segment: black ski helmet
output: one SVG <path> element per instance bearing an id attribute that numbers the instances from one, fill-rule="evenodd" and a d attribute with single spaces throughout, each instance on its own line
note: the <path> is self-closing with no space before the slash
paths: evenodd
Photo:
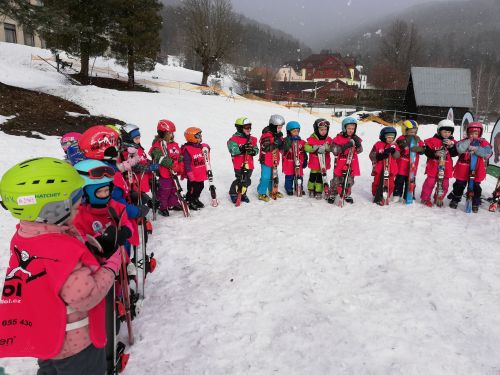
<path id="1" fill-rule="evenodd" d="M 380 132 L 379 139 L 384 142 L 386 141 L 386 137 L 390 134 L 393 134 L 394 138 L 396 138 L 397 132 L 395 128 L 393 127 L 384 127 Z"/>
<path id="2" fill-rule="evenodd" d="M 327 138 L 329 130 L 330 125 L 329 121 L 323 118 L 316 119 L 313 125 L 314 131 L 318 139 L 323 140 Z M 320 127 L 326 127 L 327 129 L 327 131 L 325 135 L 323 136 L 320 135 L 318 130 L 319 128 Z"/>

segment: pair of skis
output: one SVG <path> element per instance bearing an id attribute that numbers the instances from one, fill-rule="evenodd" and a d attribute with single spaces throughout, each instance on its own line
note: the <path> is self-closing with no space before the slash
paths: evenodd
<path id="1" fill-rule="evenodd" d="M 469 177 L 467 185 L 467 189 L 465 207 L 465 213 L 472 213 L 472 203 L 474 195 L 475 180 L 478 158 L 476 154 L 471 152 L 470 154 Z M 480 141 L 474 140 L 471 142 L 471 146 L 478 146 Z"/>
<path id="2" fill-rule="evenodd" d="M 243 160 L 241 168 L 241 172 L 237 186 L 236 191 L 237 189 L 237 198 L 235 204 L 236 207 L 239 207 L 241 204 L 241 200 L 243 195 L 246 194 L 247 188 L 246 184 L 248 172 L 249 170 L 248 155 L 246 152 L 243 157 Z M 248 137 L 247 143 L 251 142 L 250 141 L 250 138 Z"/>
<path id="3" fill-rule="evenodd" d="M 208 147 L 204 146 L 202 149 L 202 151 L 204 158 L 205 164 L 207 171 L 207 175 L 209 182 L 209 188 L 211 196 L 212 202 L 211 200 L 211 204 L 213 207 L 217 207 L 219 203 L 216 194 L 216 190 L 215 186 L 213 182 L 213 174 L 209 156 L 209 151 Z"/>
<path id="4" fill-rule="evenodd" d="M 492 195 L 493 196 L 488 199 L 490 203 L 489 207 L 489 211 L 492 212 L 496 212 L 500 199 L 500 175 L 497 180 L 496 186 L 494 191 L 493 191 Z"/>
<path id="5" fill-rule="evenodd" d="M 326 157 L 325 153 L 320 153 L 322 154 L 318 154 L 318 158 L 320 166 L 320 170 L 322 178 L 323 187 L 324 199 L 328 200 L 330 196 L 330 191 L 327 174 L 326 163 Z"/>
<path id="6" fill-rule="evenodd" d="M 179 180 L 178 174 L 171 168 L 168 168 L 176 189 L 175 193 L 181 206 L 183 213 L 186 218 L 190 216 L 189 206 L 186 199 L 185 194 L 183 194 L 183 190 Z M 166 141 L 162 140 L 160 143 L 161 149 L 164 156 L 169 156 Z"/>
<path id="7" fill-rule="evenodd" d="M 276 148 L 272 150 L 272 180 L 271 199 L 276 200 L 278 195 L 279 189 L 278 165 L 278 148 L 277 150 Z"/>
<path id="8" fill-rule="evenodd" d="M 340 198 L 337 204 L 340 208 L 344 206 L 346 196 L 349 195 L 350 184 L 350 180 L 352 169 L 352 162 L 355 149 L 354 144 L 349 150 L 349 152 L 347 156 L 346 163 L 344 166 L 342 176 L 342 184 L 340 194 Z"/>
<path id="9" fill-rule="evenodd" d="M 303 178 L 301 175 L 300 146 L 298 141 L 292 141 L 292 152 L 294 167 L 294 192 L 297 197 L 302 197 L 303 193 Z"/>
<path id="10" fill-rule="evenodd" d="M 383 169 L 379 179 L 379 183 L 378 183 L 373 202 L 378 204 L 382 206 L 389 205 L 390 176 L 390 167 L 391 155 L 389 154 L 387 158 L 383 159 Z M 372 173 L 375 173 L 375 168 L 374 170 Z"/>
<path id="11" fill-rule="evenodd" d="M 414 199 L 414 195 L 416 184 L 416 176 L 417 170 L 416 159 L 417 153 L 411 150 L 413 147 L 417 146 L 417 142 L 415 136 L 407 136 L 410 140 L 409 145 L 409 172 L 407 182 L 407 190 L 405 198 L 405 204 L 413 204 Z"/>
<path id="12" fill-rule="evenodd" d="M 447 153 L 445 147 L 442 147 L 437 151 L 438 155 L 438 166 L 437 181 L 435 194 L 434 199 L 435 203 L 437 207 L 442 207 L 444 204 L 444 192 L 443 183 L 445 175 L 445 170 Z"/>

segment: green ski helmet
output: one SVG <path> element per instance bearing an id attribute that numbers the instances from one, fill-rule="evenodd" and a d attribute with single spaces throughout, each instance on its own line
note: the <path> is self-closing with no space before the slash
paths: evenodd
<path id="1" fill-rule="evenodd" d="M 42 157 L 24 161 L 10 168 L 2 177 L 0 181 L 0 193 L 2 206 L 11 212 L 12 216 L 20 220 L 52 224 L 62 224 L 70 217 L 72 207 L 81 197 L 84 180 L 72 166 L 64 161 L 49 157 Z"/>
<path id="2" fill-rule="evenodd" d="M 251 126 L 252 124 L 250 120 L 246 117 L 241 117 L 235 120 L 235 126 L 237 130 L 237 131 L 242 133 L 243 131 L 243 127 L 246 126 Z"/>

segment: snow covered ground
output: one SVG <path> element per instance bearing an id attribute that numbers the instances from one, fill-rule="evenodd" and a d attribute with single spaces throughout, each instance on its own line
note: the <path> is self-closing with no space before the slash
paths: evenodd
<path id="1" fill-rule="evenodd" d="M 134 321 L 137 337 L 126 373 L 131 374 L 396 374 L 498 374 L 500 370 L 498 351 L 500 344 L 500 257 L 497 252 L 499 247 L 500 217 L 481 208 L 477 215 L 466 215 L 461 204 L 457 210 L 398 204 L 382 208 L 371 203 L 371 165 L 367 154 L 382 128 L 376 123 L 359 125 L 358 134 L 364 141 L 365 152 L 360 157 L 362 177 L 357 178 L 353 191 L 355 204 L 341 208 L 307 198 L 288 197 L 267 203 L 257 201 L 255 189 L 260 171 L 257 166 L 249 195 L 252 202 L 235 209 L 226 193 L 234 176 L 225 143 L 234 131 L 233 123 L 237 117 L 247 116 L 253 121 L 253 133 L 258 136 L 272 113 L 302 122 L 302 137 L 310 136 L 314 116 L 264 102 L 245 100 L 228 101 L 224 98 L 165 88 L 159 93 L 120 92 L 92 87 L 70 86 L 56 71 L 44 71 L 29 62 L 33 48 L 0 43 L 0 81 L 8 84 L 37 89 L 74 101 L 94 114 L 111 116 L 140 125 L 145 147 L 152 141 L 158 119 L 169 118 L 177 124 L 177 141 L 183 142 L 182 132 L 188 125 L 202 128 L 205 141 L 211 145 L 215 182 L 220 200 L 219 208 L 208 207 L 186 219 L 179 213 L 156 220 L 150 246 L 159 262 L 157 270 L 148 280 L 146 301 L 140 316 Z M 57 137 L 39 140 L 11 136 L 1 133 L 0 174 L 15 163 L 34 156 L 62 156 Z M 4 273 L 7 265 L 9 241 L 16 221 L 4 212 L 0 224 L 0 236 L 5 248 L 0 254 L 0 274 Z M 33 374 L 37 365 L 33 359 L 0 359 L 0 365 L 11 375 Z M 495 180 L 490 176 L 483 184 L 484 196 L 492 192 Z M 434 125 L 420 127 L 421 138 L 430 137 L 435 131 Z M 417 182 L 418 197 L 423 179 L 424 156 L 421 160 Z M 333 120 L 330 134 L 336 134 L 341 126 Z M 201 199 L 209 204 L 209 195 L 206 188 Z"/>

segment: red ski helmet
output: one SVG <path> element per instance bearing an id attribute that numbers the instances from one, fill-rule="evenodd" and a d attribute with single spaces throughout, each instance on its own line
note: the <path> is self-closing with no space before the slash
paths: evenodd
<path id="1" fill-rule="evenodd" d="M 115 160 L 118 154 L 119 138 L 119 134 L 110 127 L 102 125 L 95 125 L 85 131 L 79 141 L 79 146 L 86 158 L 98 160 Z"/>
<path id="2" fill-rule="evenodd" d="M 157 125 L 157 131 L 164 131 L 172 133 L 174 133 L 176 130 L 175 124 L 171 121 L 166 119 L 162 119 L 161 121 L 160 119 Z"/>
<path id="3" fill-rule="evenodd" d="M 475 121 L 477 122 L 474 122 L 467 124 L 466 129 L 467 134 L 469 134 L 470 131 L 474 130 L 478 130 L 479 132 L 479 137 L 481 137 L 483 133 L 483 124 L 479 122 Z"/>

